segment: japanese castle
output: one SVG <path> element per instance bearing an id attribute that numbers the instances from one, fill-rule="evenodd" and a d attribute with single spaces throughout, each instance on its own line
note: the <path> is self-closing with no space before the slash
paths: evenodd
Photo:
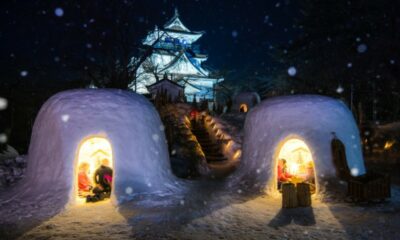
<path id="1" fill-rule="evenodd" d="M 189 30 L 181 21 L 177 10 L 175 8 L 175 13 L 172 19 L 165 24 L 163 28 L 159 28 L 155 26 L 154 30 L 149 32 L 147 36 L 142 42 L 144 45 L 153 46 L 153 53 L 140 65 L 136 73 L 137 81 L 130 84 L 129 88 L 139 93 L 145 94 L 149 93 L 147 87 L 155 83 L 164 76 L 167 75 L 170 80 L 184 87 L 184 93 L 188 101 L 192 101 L 195 95 L 197 100 L 202 99 L 214 100 L 215 94 L 215 85 L 224 80 L 223 78 L 213 77 L 209 70 L 202 67 L 202 63 L 207 60 L 207 55 L 199 53 L 199 46 L 194 44 L 205 32 L 197 32 Z"/>

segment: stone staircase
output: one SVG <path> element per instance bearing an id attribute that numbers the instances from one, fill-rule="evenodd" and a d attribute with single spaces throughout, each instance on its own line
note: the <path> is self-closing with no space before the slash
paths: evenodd
<path id="1" fill-rule="evenodd" d="M 203 123 L 200 121 L 197 123 L 192 124 L 192 132 L 196 137 L 201 147 L 203 152 L 205 155 L 207 163 L 217 163 L 226 161 L 227 159 L 222 153 L 219 145 L 216 143 L 212 141 L 211 137 L 205 128 Z"/>

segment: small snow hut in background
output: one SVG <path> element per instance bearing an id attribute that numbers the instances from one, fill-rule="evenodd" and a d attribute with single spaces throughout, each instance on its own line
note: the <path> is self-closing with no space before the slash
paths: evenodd
<path id="1" fill-rule="evenodd" d="M 251 109 L 257 105 L 260 101 L 260 96 L 255 92 L 243 92 L 236 95 L 233 100 L 232 109 L 233 112 L 242 112 L 246 113 Z"/>
<path id="2" fill-rule="evenodd" d="M 33 199 L 37 196 L 45 194 L 56 196 L 62 201 L 74 203 L 77 191 L 77 172 L 78 164 L 82 161 L 93 162 L 105 157 L 110 160 L 114 172 L 111 198 L 115 204 L 123 201 L 138 193 L 147 193 L 165 190 L 173 181 L 163 129 L 159 116 L 152 104 L 142 96 L 134 93 L 120 90 L 109 90 L 87 89 L 61 92 L 50 98 L 42 107 L 36 119 L 33 129 L 28 155 L 28 165 L 24 182 L 21 187 L 25 189 L 16 193 L 24 195 L 31 194 Z M 92 165 L 90 170 L 94 170 Z"/>
<path id="3" fill-rule="evenodd" d="M 277 192 L 277 175 L 278 159 L 288 159 L 288 170 L 294 172 L 301 171 L 302 164 L 312 166 L 318 192 L 326 190 L 321 182 L 325 178 L 336 178 L 337 174 L 331 151 L 332 132 L 335 132 L 336 136 L 344 144 L 347 164 L 353 176 L 359 176 L 366 172 L 361 150 L 359 132 L 351 111 L 342 102 L 328 97 L 312 95 L 298 95 L 294 96 L 278 97 L 264 101 L 251 111 L 247 117 L 245 124 L 242 160 L 238 168 L 237 173 L 241 179 L 252 182 L 254 186 L 270 192 Z M 292 157 L 295 161 L 289 162 Z"/>

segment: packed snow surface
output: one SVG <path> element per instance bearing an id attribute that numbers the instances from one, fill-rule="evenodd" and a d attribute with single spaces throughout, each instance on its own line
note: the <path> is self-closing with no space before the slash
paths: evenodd
<path id="1" fill-rule="evenodd" d="M 0 195 L 0 203 L 18 199 L 22 201 L 26 199 L 33 202 L 38 199 L 48 196 L 55 196 L 63 203 L 71 202 L 75 199 L 74 182 L 76 177 L 77 157 L 80 145 L 83 141 L 91 137 L 100 137 L 105 138 L 111 143 L 112 149 L 114 175 L 112 199 L 115 203 L 126 200 L 139 193 L 151 193 L 163 191 L 173 188 L 175 181 L 171 172 L 166 141 L 163 130 L 164 129 L 157 112 L 151 103 L 142 96 L 134 93 L 120 90 L 109 90 L 87 89 L 61 92 L 50 98 L 42 107 L 36 119 L 33 130 L 28 155 L 26 176 L 20 184 Z"/>
<path id="2" fill-rule="evenodd" d="M 313 207 L 289 209 L 281 209 L 281 198 L 262 195 L 257 196 L 241 194 L 236 191 L 229 191 L 220 184 L 214 182 L 210 185 L 200 186 L 192 186 L 190 191 L 179 194 L 174 194 L 167 196 L 150 195 L 141 197 L 125 203 L 116 208 L 108 202 L 91 203 L 85 206 L 77 205 L 56 214 L 53 206 L 46 205 L 46 202 L 38 202 L 27 205 L 21 205 L 17 202 L 8 205 L 6 210 L 0 206 L 0 212 L 3 216 L 0 220 L 0 237 L 1 230 L 9 232 L 8 239 L 13 239 L 18 236 L 22 239 L 155 239 L 290 239 L 398 239 L 398 228 L 400 221 L 399 187 L 393 188 L 392 201 L 378 204 L 369 204 L 357 205 L 334 201 L 330 202 L 323 202 L 313 197 Z M 37 217 L 41 214 L 49 214 L 44 220 Z M 14 219 L 13 223 L 3 225 L 9 219 Z M 17 215 L 19 220 L 15 221 Z"/>

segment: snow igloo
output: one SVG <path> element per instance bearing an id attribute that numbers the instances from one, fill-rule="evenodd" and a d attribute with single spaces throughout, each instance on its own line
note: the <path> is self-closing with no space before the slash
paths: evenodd
<path id="1" fill-rule="evenodd" d="M 47 192 L 61 199 L 65 199 L 66 203 L 80 203 L 77 193 L 78 166 L 83 162 L 87 163 L 92 173 L 103 159 L 107 158 L 113 171 L 111 199 L 113 203 L 119 203 L 141 193 L 151 193 L 166 190 L 173 180 L 163 126 L 157 112 L 151 103 L 142 96 L 134 93 L 120 90 L 112 90 L 87 89 L 83 90 L 72 90 L 59 93 L 50 98 L 42 107 L 35 121 L 28 154 L 28 164 L 23 186 L 24 190 L 16 194 L 32 194 L 36 196 Z"/>
<path id="2" fill-rule="evenodd" d="M 234 112 L 238 112 L 247 113 L 250 109 L 254 107 L 259 103 L 260 103 L 260 96 L 255 92 L 243 92 L 236 95 L 233 100 L 232 109 Z"/>
<path id="3" fill-rule="evenodd" d="M 358 176 L 366 173 L 363 159 L 359 131 L 352 114 L 345 104 L 338 100 L 323 96 L 311 95 L 297 95 L 293 96 L 277 97 L 262 102 L 247 115 L 244 130 L 244 139 L 242 155 L 242 160 L 237 170 L 238 174 L 243 176 L 239 177 L 268 193 L 277 193 L 279 182 L 279 170 L 282 160 L 287 165 L 288 173 L 300 182 L 301 177 L 305 176 L 314 181 L 314 192 L 323 192 L 329 190 L 324 186 L 327 179 L 338 179 L 337 167 L 332 156 L 332 139 L 340 140 L 343 147 L 343 158 L 352 176 Z"/>

